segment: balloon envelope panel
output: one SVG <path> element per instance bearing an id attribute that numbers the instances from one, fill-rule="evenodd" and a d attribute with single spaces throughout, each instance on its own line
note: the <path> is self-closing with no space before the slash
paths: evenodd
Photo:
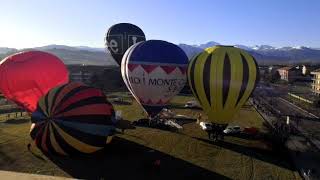
<path id="1" fill-rule="evenodd" d="M 116 24 L 109 28 L 105 38 L 106 45 L 112 56 L 120 66 L 121 62 L 123 56 L 128 48 L 134 44 L 146 40 L 144 32 L 137 26 L 129 23 L 118 23 L 120 24 Z"/>
<path id="2" fill-rule="evenodd" d="M 101 90 L 86 86 L 80 83 L 70 83 L 55 88 L 51 90 L 44 96 L 40 99 L 36 110 L 32 115 L 32 121 L 35 125 L 30 134 L 39 148 L 44 151 L 64 155 L 69 155 L 81 153 L 92 153 L 101 149 L 105 146 L 107 142 L 113 135 L 115 128 L 113 123 L 114 113 L 112 105 L 107 101 L 105 96 Z"/>
<path id="3" fill-rule="evenodd" d="M 209 120 L 224 123 L 230 121 L 235 114 L 247 100 L 253 91 L 259 78 L 258 66 L 254 58 L 246 52 L 237 48 L 226 46 L 217 46 L 206 49 L 191 60 L 188 67 L 188 79 L 191 90 L 202 106 L 204 110 L 209 116 Z"/>
<path id="4" fill-rule="evenodd" d="M 37 51 L 28 51 L 15 54 L 8 57 L 1 61 L 0 66 L 0 90 L 4 95 L 8 99 L 16 103 L 31 112 L 35 111 L 37 102 L 41 96 L 45 95 L 50 89 L 58 85 L 64 84 L 68 82 L 69 78 L 67 69 L 63 62 L 57 57 L 51 54 L 45 52 Z"/>
<path id="5" fill-rule="evenodd" d="M 186 82 L 186 70 L 188 59 L 184 52 L 176 45 L 164 41 L 156 40 L 148 40 L 150 41 L 141 42 L 133 46 L 128 50 L 123 58 L 121 67 L 123 78 L 128 88 L 132 93 L 136 99 L 144 108 L 150 116 L 156 115 L 171 98 L 181 91 Z"/>

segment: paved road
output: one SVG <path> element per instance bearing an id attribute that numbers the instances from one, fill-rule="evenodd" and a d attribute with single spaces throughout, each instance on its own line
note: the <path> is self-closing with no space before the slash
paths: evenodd
<path id="1" fill-rule="evenodd" d="M 298 119 L 298 127 L 303 130 L 303 131 L 313 138 L 320 140 L 320 119 L 319 119 L 314 115 L 287 101 L 281 97 L 285 95 L 284 91 L 280 89 L 276 89 L 273 87 L 267 87 L 261 84 L 256 92 L 259 96 L 259 97 L 264 99 L 266 101 L 264 102 L 269 102 L 269 104 L 283 116 L 290 116 L 291 119 L 294 118 Z"/>
<path id="2" fill-rule="evenodd" d="M 273 88 L 269 88 L 262 86 L 259 87 L 255 93 L 255 96 L 265 103 L 265 105 L 272 108 L 281 115 L 284 116 L 288 115 L 294 117 L 299 117 L 298 126 L 294 120 L 291 124 L 295 126 L 298 130 L 304 134 L 305 136 L 294 135 L 290 136 L 286 143 L 295 166 L 299 169 L 301 176 L 308 180 L 320 179 L 320 166 L 318 166 L 320 163 L 320 141 L 318 141 L 320 138 L 320 121 L 313 115 L 300 108 L 295 105 L 288 102 L 280 97 L 284 94 Z M 271 117 L 267 115 L 262 112 L 261 111 L 262 115 L 266 116 L 265 120 L 270 121 L 274 121 Z M 311 171 L 310 175 L 306 175 Z M 274 116 L 273 119 L 278 120 L 274 118 Z"/>

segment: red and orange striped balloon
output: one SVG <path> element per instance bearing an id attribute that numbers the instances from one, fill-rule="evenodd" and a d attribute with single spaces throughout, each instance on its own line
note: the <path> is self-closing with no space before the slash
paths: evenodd
<path id="1" fill-rule="evenodd" d="M 32 122 L 35 123 L 34 127 L 30 133 L 36 144 L 40 149 L 46 152 L 51 152 L 66 155 L 81 153 L 92 153 L 103 148 L 113 135 L 115 128 L 113 124 L 114 111 L 112 105 L 107 101 L 105 96 L 102 91 L 92 87 L 89 87 L 80 83 L 76 83 L 72 82 L 65 85 L 59 86 L 51 90 L 39 100 L 37 110 L 32 115 Z"/>

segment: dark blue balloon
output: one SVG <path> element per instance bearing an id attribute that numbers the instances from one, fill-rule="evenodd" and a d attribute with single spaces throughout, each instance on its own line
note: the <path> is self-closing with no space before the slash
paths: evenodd
<path id="1" fill-rule="evenodd" d="M 119 65 L 121 64 L 121 61 L 124 54 L 129 47 L 136 43 L 146 40 L 144 32 L 137 26 L 129 23 L 120 23 L 112 26 L 111 26 L 106 34 L 105 41 L 107 49 L 109 50 L 112 56 Z"/>
<path id="2" fill-rule="evenodd" d="M 172 97 L 176 95 L 184 87 L 186 80 L 186 70 L 188 62 L 188 58 L 183 50 L 175 44 L 160 40 L 147 40 L 149 41 L 140 42 L 130 47 L 123 57 L 121 67 L 122 76 L 128 88 L 132 93 L 137 101 L 141 104 L 147 113 L 152 117 L 159 113 Z"/>
<path id="3" fill-rule="evenodd" d="M 162 64 L 183 64 L 185 65 L 187 61 L 188 63 L 188 58 L 183 50 L 175 44 L 160 40 L 150 40 L 143 42 L 136 46 L 130 57 L 130 61 L 134 62 L 136 61 L 143 62 L 147 62 L 149 65 L 151 61 L 157 64 L 161 63 Z"/>

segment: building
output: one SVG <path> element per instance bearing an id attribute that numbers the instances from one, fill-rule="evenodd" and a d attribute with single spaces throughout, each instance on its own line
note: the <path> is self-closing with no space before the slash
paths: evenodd
<path id="1" fill-rule="evenodd" d="M 93 77 L 94 73 L 97 73 L 102 70 L 99 70 L 104 68 L 96 66 L 78 65 L 69 65 L 68 67 L 69 73 L 69 77 L 70 81 L 79 82 L 81 82 L 85 84 L 90 85 L 91 83 L 92 75 Z"/>
<path id="2" fill-rule="evenodd" d="M 280 78 L 282 80 L 289 81 L 289 71 L 293 68 L 291 67 L 281 67 L 283 68 L 279 68 L 277 71 L 279 72 Z"/>
<path id="3" fill-rule="evenodd" d="M 84 65 L 68 65 L 69 75 L 69 77 L 70 81 L 79 82 L 81 82 L 87 85 L 102 89 L 109 91 L 112 91 L 127 90 L 127 89 L 122 79 L 121 73 L 119 67 L 111 66 L 106 66 Z"/>
<path id="4" fill-rule="evenodd" d="M 297 79 L 301 79 L 302 75 L 302 71 L 300 67 L 298 66 L 296 67 L 290 66 L 286 67 L 283 67 L 278 69 L 277 71 L 279 72 L 280 78 L 282 80 L 284 80 L 290 82 L 296 81 Z"/>
<path id="5" fill-rule="evenodd" d="M 312 70 L 310 74 L 313 76 L 312 79 L 312 92 L 317 95 L 320 95 L 320 69 L 317 69 L 313 71 Z"/>
<path id="6" fill-rule="evenodd" d="M 69 73 L 69 75 L 70 81 L 81 82 L 83 82 L 85 84 L 90 84 L 91 82 L 92 73 L 89 72 L 84 70 L 80 70 L 78 71 L 74 71 Z"/>

